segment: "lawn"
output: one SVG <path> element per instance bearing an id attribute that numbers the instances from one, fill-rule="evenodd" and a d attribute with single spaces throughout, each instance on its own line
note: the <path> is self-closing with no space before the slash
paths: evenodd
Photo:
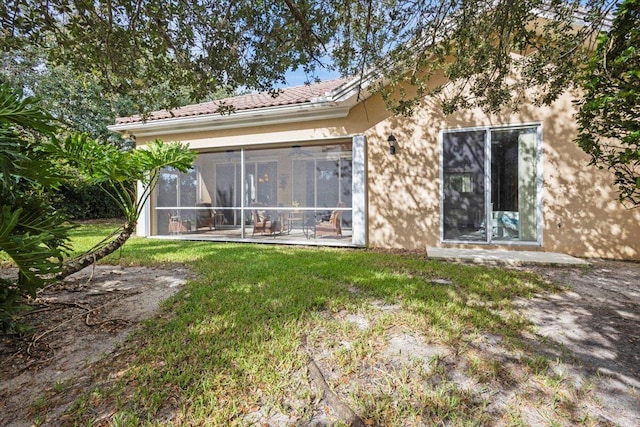
<path id="1" fill-rule="evenodd" d="M 580 411 L 577 404 L 586 392 L 552 371 L 554 362 L 530 344 L 530 324 L 514 310 L 514 300 L 554 289 L 531 272 L 430 261 L 422 254 L 362 250 L 180 241 L 131 238 L 123 249 L 105 261 L 123 265 L 161 266 L 186 265 L 198 275 L 174 297 L 164 303 L 161 315 L 148 321 L 120 350 L 128 356 L 105 361 L 96 372 L 95 388 L 81 397 L 67 412 L 66 419 L 71 425 L 95 425 L 100 412 L 110 407 L 111 425 L 297 425 L 321 417 L 341 425 L 307 373 L 310 362 L 319 367 L 331 390 L 369 425 L 529 425 L 532 419 L 550 424 L 589 423 L 590 416 Z M 77 250 L 91 246 L 108 229 L 106 225 L 92 225 L 73 231 Z"/>

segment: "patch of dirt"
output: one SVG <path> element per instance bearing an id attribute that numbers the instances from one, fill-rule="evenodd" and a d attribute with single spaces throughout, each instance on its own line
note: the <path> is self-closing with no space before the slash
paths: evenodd
<path id="1" fill-rule="evenodd" d="M 555 294 L 547 294 L 518 302 L 525 314 L 537 327 L 537 335 L 543 338 L 543 343 L 554 343 L 543 350 L 553 353 L 553 349 L 567 349 L 578 362 L 572 366 L 563 366 L 566 372 L 582 381 L 591 380 L 602 406 L 593 410 L 620 426 L 640 426 L 640 263 L 595 260 L 590 268 L 533 268 L 551 281 L 566 286 L 566 291 Z"/>
<path id="2" fill-rule="evenodd" d="M 69 390 L 63 402 L 48 415 L 48 419 L 55 419 L 82 391 L 90 376 L 92 365 L 104 356 L 113 352 L 124 339 L 146 319 L 152 316 L 161 302 L 177 292 L 192 274 L 184 268 L 166 269 L 153 269 L 141 267 L 98 266 L 87 268 L 57 284 L 41 291 L 33 304 L 33 310 L 25 315 L 23 319 L 33 333 L 23 337 L 4 337 L 0 343 L 0 426 L 28 426 L 33 424 L 32 406 L 35 399 L 51 388 L 62 387 Z"/>
<path id="3" fill-rule="evenodd" d="M 383 339 L 372 342 L 362 338 L 371 328 L 379 328 L 380 322 L 388 313 L 401 313 L 401 305 L 374 301 L 367 312 L 354 314 L 344 310 L 337 313 L 325 312 L 305 346 L 311 360 L 329 386 L 323 391 L 312 385 L 314 395 L 311 420 L 301 422 L 298 416 L 280 412 L 272 407 L 260 407 L 245 417 L 246 425 L 292 425 L 320 427 L 342 425 L 351 417 L 340 416 L 326 397 L 329 392 L 353 408 L 368 408 L 362 414 L 384 411 L 386 407 L 431 405 L 436 421 L 421 419 L 420 415 L 396 421 L 395 425 L 450 425 L 438 417 L 438 394 L 455 396 L 460 399 L 459 409 L 475 415 L 477 425 L 567 425 L 636 427 L 640 425 L 640 263 L 593 260 L 590 267 L 560 267 L 540 266 L 519 268 L 534 271 L 562 287 L 562 291 L 516 301 L 516 309 L 534 324 L 533 332 L 524 336 L 525 348 L 515 347 L 503 337 L 487 334 L 465 338 L 455 348 L 440 344 L 421 331 L 403 324 L 396 324 L 387 328 Z M 303 412 L 304 400 L 292 395 L 287 403 L 295 415 Z M 363 346 L 368 350 L 355 360 L 345 357 Z M 299 372 L 297 382 L 302 384 L 308 377 L 315 377 L 309 372 Z M 364 418 L 351 425 L 377 425 L 373 419 Z M 433 280 L 431 284 L 445 286 L 452 284 L 444 280 Z M 349 292 L 360 293 L 359 289 L 351 285 Z"/>
<path id="4" fill-rule="evenodd" d="M 336 397 L 356 408 L 352 398 L 358 395 L 366 405 L 376 405 L 381 396 L 389 398 L 402 391 L 402 383 L 412 390 L 425 391 L 427 386 L 451 385 L 470 405 L 487 403 L 477 409 L 494 425 L 549 425 L 554 406 L 568 405 L 565 411 L 578 417 L 588 414 L 588 420 L 574 419 L 575 424 L 630 427 L 640 426 L 640 263 L 594 260 L 592 267 L 526 267 L 563 286 L 566 290 L 516 302 L 517 309 L 535 324 L 535 332 L 525 336 L 529 350 L 516 350 L 501 337 L 488 335 L 472 337 L 457 348 L 444 346 L 405 325 L 394 325 L 386 330 L 385 337 L 371 345 L 355 367 L 341 367 L 337 360 L 357 346 L 358 333 L 365 335 L 390 313 L 400 312 L 402 306 L 375 300 L 366 313 L 328 313 L 303 348 Z M 41 394 L 65 383 L 64 401 L 55 402 L 55 408 L 47 410 L 47 425 L 54 425 L 71 402 L 91 385 L 91 369 L 96 366 L 108 366 L 109 358 L 118 358 L 117 345 L 145 319 L 153 315 L 160 302 L 176 292 L 191 274 L 183 269 L 168 270 L 98 266 L 93 274 L 90 268 L 41 293 L 36 303 L 36 310 L 26 317 L 36 334 L 28 339 L 3 341 L 0 348 L 0 425 L 21 427 L 34 423 L 34 402 Z M 336 425 L 338 418 L 320 392 L 313 399 L 314 408 L 297 408 L 309 403 L 294 392 L 290 403 L 291 413 L 285 414 L 272 407 L 259 407 L 243 419 L 249 425 L 284 425 L 319 426 Z M 537 355 L 543 355 L 559 379 L 557 384 L 540 384 L 539 379 L 523 368 L 525 358 L 535 368 Z M 353 325 L 348 336 L 336 337 L 324 332 L 324 321 Z M 302 396 L 309 386 L 309 373 L 300 371 L 298 381 Z M 408 404 L 419 397 L 398 395 L 392 404 Z M 293 414 L 312 413 L 311 419 L 302 424 Z M 492 361 L 491 367 L 473 366 L 474 360 Z M 424 425 L 424 419 L 405 420 L 405 425 Z M 511 412 L 519 414 L 519 419 L 505 419 Z M 433 283 L 438 286 L 449 286 L 449 282 Z M 353 286 L 349 290 L 354 293 L 361 292 Z M 96 365 L 106 355 L 108 359 Z"/>

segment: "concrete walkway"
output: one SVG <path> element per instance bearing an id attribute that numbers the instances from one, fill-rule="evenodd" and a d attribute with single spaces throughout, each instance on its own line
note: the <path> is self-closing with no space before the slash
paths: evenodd
<path id="1" fill-rule="evenodd" d="M 588 261 L 565 254 L 559 253 L 536 251 L 517 251 L 472 249 L 444 248 L 427 247 L 427 256 L 430 258 L 457 261 L 498 264 L 515 265 L 535 264 L 554 265 L 577 266 L 586 266 L 591 264 Z"/>

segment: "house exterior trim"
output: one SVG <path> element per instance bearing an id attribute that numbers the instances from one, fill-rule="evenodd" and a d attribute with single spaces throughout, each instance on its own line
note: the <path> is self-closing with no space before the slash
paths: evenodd
<path id="1" fill-rule="evenodd" d="M 263 126 L 308 121 L 343 118 L 347 116 L 352 105 L 338 105 L 332 102 L 320 105 L 309 104 L 301 106 L 300 105 L 251 110 L 236 112 L 229 115 L 215 114 L 194 117 L 161 119 L 143 123 L 141 122 L 121 124 L 109 126 L 108 129 L 115 132 L 121 132 L 128 131 L 133 132 L 138 136 L 153 136 L 173 134 L 188 132 L 196 132 L 253 127 L 257 125 Z"/>

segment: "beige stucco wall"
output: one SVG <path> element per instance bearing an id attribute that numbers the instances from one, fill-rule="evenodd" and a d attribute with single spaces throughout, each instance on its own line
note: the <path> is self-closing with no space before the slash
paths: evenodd
<path id="1" fill-rule="evenodd" d="M 440 223 L 439 134 L 441 130 L 482 126 L 496 126 L 539 122 L 542 126 L 543 152 L 543 227 L 542 246 L 504 246 L 508 249 L 521 249 L 560 252 L 582 257 L 596 257 L 640 260 L 640 209 L 627 210 L 618 201 L 611 174 L 588 165 L 589 158 L 573 141 L 576 134 L 576 125 L 572 118 L 574 111 L 570 95 L 566 94 L 549 107 L 524 106 L 518 113 L 490 116 L 478 110 L 459 112 L 450 116 L 444 116 L 434 101 L 425 102 L 412 118 L 389 117 L 374 125 L 365 133 L 368 139 L 369 203 L 369 242 L 371 246 L 413 249 L 423 249 L 428 246 L 495 247 L 440 244 Z M 391 132 L 396 136 L 399 145 L 395 157 L 389 154 L 386 139 Z"/>
<path id="2" fill-rule="evenodd" d="M 367 138 L 368 172 L 368 239 L 370 247 L 424 249 L 429 246 L 444 246 L 440 241 L 439 132 L 444 129 L 529 123 L 540 123 L 542 127 L 543 149 L 543 227 L 542 246 L 509 246 L 505 248 L 561 252 L 582 257 L 598 257 L 640 260 L 640 209 L 627 210 L 618 202 L 610 173 L 588 166 L 588 158 L 573 141 L 576 131 L 570 94 L 566 94 L 550 107 L 525 106 L 517 113 L 489 116 L 478 110 L 459 112 L 450 116 L 443 116 L 436 101 L 425 101 L 412 118 L 394 117 L 386 110 L 380 96 L 374 96 L 355 106 L 346 118 L 266 126 L 208 132 L 172 134 L 160 138 L 189 143 L 192 148 L 202 150 L 243 145 L 287 144 L 364 134 Z M 396 155 L 390 156 L 387 139 L 392 132 L 399 142 Z M 147 139 L 141 138 L 138 143 L 143 146 Z"/>

